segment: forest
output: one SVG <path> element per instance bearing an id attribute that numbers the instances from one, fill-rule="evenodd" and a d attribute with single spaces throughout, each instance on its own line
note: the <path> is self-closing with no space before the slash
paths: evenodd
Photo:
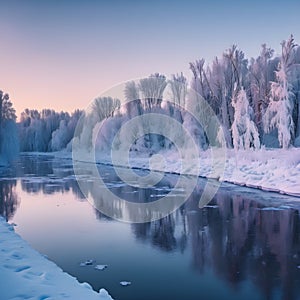
<path id="1" fill-rule="evenodd" d="M 156 73 L 140 80 L 127 82 L 124 91 L 125 103 L 118 99 L 108 96 L 95 99 L 88 111 L 77 110 L 72 113 L 66 112 L 56 112 L 50 108 L 40 111 L 33 109 L 25 109 L 18 120 L 11 100 L 8 94 L 0 91 L 0 163 L 12 161 L 18 152 L 46 152 L 59 151 L 65 149 L 71 151 L 73 145 L 90 145 L 96 124 L 103 124 L 102 137 L 99 147 L 104 151 L 110 144 L 113 136 L 128 119 L 151 112 L 155 112 L 170 116 L 191 130 L 193 136 L 200 148 L 205 149 L 209 146 L 209 141 L 203 124 L 208 124 L 209 120 L 200 125 L 187 113 L 191 111 L 202 119 L 207 118 L 206 108 L 188 97 L 188 91 L 193 90 L 208 103 L 220 122 L 225 139 L 226 147 L 238 149 L 281 148 L 300 147 L 300 49 L 292 35 L 281 43 L 281 51 L 280 55 L 275 55 L 274 50 L 263 44 L 258 57 L 247 59 L 243 51 L 235 45 L 224 51 L 222 55 L 215 58 L 212 62 L 208 63 L 202 58 L 190 63 L 191 78 L 190 82 L 182 73 L 172 75 L 170 79 L 161 74 Z M 164 148 L 168 149 L 172 146 L 164 138 L 148 135 L 137 141 L 133 147 L 137 152 L 143 148 L 157 150 Z M 171 104 L 163 104 L 164 93 L 167 88 L 172 92 L 168 100 Z M 79 120 L 83 115 L 84 120 L 76 130 Z"/>

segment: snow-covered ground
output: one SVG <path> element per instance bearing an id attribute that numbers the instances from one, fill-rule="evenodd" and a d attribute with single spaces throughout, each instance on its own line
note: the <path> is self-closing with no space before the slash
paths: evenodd
<path id="1" fill-rule="evenodd" d="M 90 285 L 86 283 L 80 284 L 75 278 L 64 272 L 55 264 L 30 247 L 20 236 L 15 233 L 12 225 L 6 223 L 4 219 L 0 217 L 0 274 L 1 278 L 0 283 L 0 298 L 5 300 L 12 299 L 16 300 L 31 299 L 41 300 L 44 299 L 67 299 L 86 300 L 84 299 L 113 300 L 103 288 L 97 293 L 93 291 Z"/>
<path id="2" fill-rule="evenodd" d="M 197 169 L 197 161 L 192 161 L 187 165 L 187 169 L 181 171 L 181 164 L 177 156 L 174 156 L 170 153 L 164 156 L 166 159 L 166 171 L 177 173 L 191 174 L 195 175 L 197 171 L 200 176 L 216 179 L 223 182 L 228 182 L 241 185 L 258 188 L 263 190 L 279 192 L 300 197 L 300 148 L 295 148 L 287 150 L 278 149 L 274 150 L 268 150 L 262 149 L 258 151 L 248 150 L 250 151 L 243 150 L 235 151 L 231 149 L 226 151 L 224 160 L 222 151 L 215 150 L 213 156 L 210 150 L 202 152 L 200 155 L 198 170 Z M 164 166 L 162 168 L 158 165 L 152 164 L 152 168 L 158 170 L 163 170 Z M 137 159 L 134 163 L 137 166 L 141 166 L 142 161 Z"/>
<path id="3" fill-rule="evenodd" d="M 160 171 L 181 174 L 193 175 L 210 178 L 214 178 L 220 181 L 243 185 L 269 191 L 273 191 L 295 196 L 300 196 L 300 148 L 291 148 L 287 150 L 281 149 L 242 150 L 236 151 L 232 149 L 228 149 L 225 151 L 217 148 L 212 151 L 208 150 L 200 152 L 200 158 L 191 159 L 183 164 L 177 153 L 169 151 L 160 153 L 165 160 L 149 158 L 144 153 L 136 154 L 130 158 L 130 167 Z M 112 164 L 108 156 L 103 156 L 96 161 L 100 163 Z M 82 153 L 76 155 L 82 161 L 91 161 L 90 157 Z M 71 156 L 66 152 L 56 153 L 57 156 L 64 157 Z M 120 160 L 117 165 L 123 165 L 124 159 L 122 156 Z"/>

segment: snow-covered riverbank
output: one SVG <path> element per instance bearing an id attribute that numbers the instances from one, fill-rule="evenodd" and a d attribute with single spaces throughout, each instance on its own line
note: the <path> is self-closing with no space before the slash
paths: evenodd
<path id="1" fill-rule="evenodd" d="M 198 176 L 217 179 L 222 182 L 228 182 L 244 186 L 296 196 L 300 196 L 300 148 L 291 148 L 287 150 L 279 149 L 261 149 L 257 151 L 249 150 L 243 150 L 235 151 L 232 149 L 227 149 L 225 153 L 223 149 L 218 149 L 202 151 L 199 159 L 192 159 L 185 163 L 183 168 L 178 153 L 169 151 L 160 153 L 164 157 L 164 162 L 160 159 L 151 159 L 142 153 L 136 154 L 130 158 L 130 167 L 155 170 L 157 171 Z M 107 155 L 97 159 L 97 163 L 111 164 L 111 160 Z M 71 157 L 71 153 L 64 152 L 54 154 L 58 157 Z M 77 156 L 82 161 L 89 161 L 89 158 L 83 153 Z M 121 161 L 125 161 L 122 157 Z M 117 164 L 122 166 L 122 163 Z"/>
<path id="2" fill-rule="evenodd" d="M 200 153 L 200 159 L 186 158 L 188 161 L 183 169 L 180 159 L 178 159 L 178 154 L 170 151 L 161 153 L 166 163 L 161 163 L 161 160 L 151 160 L 151 169 L 156 171 L 199 176 L 209 178 L 214 178 L 222 182 L 229 182 L 234 184 L 256 188 L 267 191 L 271 191 L 300 197 L 300 148 L 291 148 L 287 150 L 279 149 L 261 149 L 257 151 L 249 150 L 248 151 L 242 150 L 236 151 L 227 148 L 224 161 L 224 152 L 221 150 L 214 149 L 214 157 L 209 149 Z M 142 153 L 130 158 L 130 166 L 142 169 L 149 169 L 149 157 Z M 51 153 L 58 158 L 72 158 L 72 153 L 65 151 Z M 97 163 L 111 164 L 111 160 L 108 156 L 102 155 L 101 159 L 97 159 Z M 90 161 L 90 157 L 83 154 L 79 156 L 81 161 Z M 29 154 L 34 155 L 46 155 L 37 152 Z"/>
<path id="3" fill-rule="evenodd" d="M 6 300 L 13 299 L 34 299 L 38 300 L 47 299 L 67 299 L 86 300 L 84 299 L 112 300 L 108 293 L 102 288 L 98 294 L 92 290 L 91 286 L 86 283 L 80 284 L 75 278 L 64 272 L 55 264 L 30 247 L 21 237 L 14 232 L 13 226 L 6 223 L 4 219 L 0 217 L 0 274 L 1 278 L 0 282 L 1 298 Z"/>
<path id="4" fill-rule="evenodd" d="M 213 178 L 223 182 L 227 182 L 259 189 L 267 191 L 272 191 L 294 196 L 300 196 L 300 148 L 291 148 L 287 150 L 279 149 L 261 149 L 256 151 L 250 150 L 243 150 L 235 151 L 232 149 L 227 149 L 225 154 L 223 150 L 213 149 L 214 157 L 210 150 L 202 151 L 199 159 L 192 160 L 185 164 L 185 168 L 183 168 L 177 153 L 169 151 L 161 153 L 166 163 L 161 163 L 161 160 L 152 160 L 143 153 L 136 154 L 130 158 L 130 166 L 136 168 L 145 169 L 149 169 L 149 161 L 151 160 L 151 169 L 158 171 L 179 174 L 194 175 L 209 178 Z M 48 154 L 59 158 L 72 159 L 72 153 L 65 151 L 48 153 Z M 107 164 L 111 165 L 111 159 L 106 155 L 104 155 L 97 159 L 97 163 Z M 80 156 L 80 160 L 89 162 L 92 159 L 83 152 Z M 36 153 L 27 153 L 33 155 L 47 155 L 47 153 Z"/>

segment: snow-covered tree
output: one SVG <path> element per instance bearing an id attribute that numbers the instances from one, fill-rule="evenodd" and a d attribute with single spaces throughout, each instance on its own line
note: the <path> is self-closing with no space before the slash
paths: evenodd
<path id="1" fill-rule="evenodd" d="M 22 151 L 34 151 L 47 152 L 60 150 L 66 148 L 68 144 L 73 137 L 76 125 L 82 113 L 80 110 L 76 110 L 71 116 L 66 112 L 61 112 L 59 113 L 49 109 L 45 109 L 41 111 L 25 109 L 21 115 L 20 122 L 18 125 Z"/>
<path id="2" fill-rule="evenodd" d="M 16 125 L 16 117 L 15 110 L 13 107 L 12 103 L 9 98 L 9 95 L 0 90 L 0 163 L 4 164 L 9 163 L 17 156 L 19 149 L 19 143 L 17 130 Z"/>
<path id="3" fill-rule="evenodd" d="M 181 71 L 181 74 L 172 75 L 172 80 L 169 81 L 170 87 L 171 85 L 172 96 L 174 103 L 184 108 L 187 94 L 187 80 Z"/>
<path id="4" fill-rule="evenodd" d="M 219 118 L 221 122 L 227 146 L 232 147 L 232 139 L 230 134 L 230 130 L 233 120 L 233 109 L 231 105 L 231 101 L 234 96 L 234 87 L 237 86 L 239 90 L 240 86 L 248 87 L 248 61 L 245 57 L 243 52 L 234 45 L 223 53 L 222 58 L 215 58 L 212 65 L 205 67 L 205 63 L 204 59 L 197 60 L 193 63 L 190 63 L 190 68 L 193 74 L 191 86 L 197 93 L 205 99 Z"/>
<path id="5" fill-rule="evenodd" d="M 139 90 L 138 86 L 135 81 L 131 81 L 126 83 L 124 92 L 125 96 L 126 102 L 124 106 L 125 112 L 129 117 L 133 117 L 141 114 L 142 112 L 142 108 L 141 101 L 139 95 Z"/>
<path id="6" fill-rule="evenodd" d="M 295 63 L 292 68 L 290 78 L 291 78 L 291 82 L 295 96 L 294 114 L 293 114 L 295 126 L 295 140 L 294 145 L 298 147 L 300 147 L 300 46 L 296 46 L 298 47 L 295 47 L 294 57 L 294 61 Z"/>
<path id="7" fill-rule="evenodd" d="M 143 98 L 143 103 L 146 109 L 150 109 L 154 106 L 159 106 L 163 98 L 163 93 L 167 85 L 166 77 L 165 76 L 158 73 L 154 73 L 156 74 L 151 75 L 147 78 L 144 78 L 140 80 L 139 85 L 139 90 L 141 91 Z"/>
<path id="8" fill-rule="evenodd" d="M 135 81 L 131 81 L 126 83 L 124 92 L 125 96 L 127 102 L 132 101 L 138 100 L 139 98 L 139 90 L 137 84 L 136 85 Z"/>
<path id="9" fill-rule="evenodd" d="M 264 128 L 267 133 L 276 128 L 278 131 L 278 140 L 281 147 L 288 148 L 291 144 L 294 133 L 294 123 L 292 115 L 294 106 L 294 96 L 288 76 L 294 63 L 294 51 L 295 45 L 293 37 L 292 35 L 288 41 L 282 41 L 282 53 L 278 69 L 275 73 L 276 75 L 276 82 L 271 82 L 270 101 L 264 116 Z"/>
<path id="10" fill-rule="evenodd" d="M 112 116 L 115 110 L 120 108 L 121 103 L 119 99 L 117 99 L 110 97 L 99 97 L 101 98 L 96 98 L 93 103 L 92 106 L 93 114 L 94 112 L 97 118 L 98 116 L 98 121 L 102 121 L 102 120 L 111 116 Z"/>
<path id="11" fill-rule="evenodd" d="M 252 98 L 252 106 L 254 110 L 254 119 L 260 133 L 263 133 L 262 118 L 263 114 L 267 106 L 269 101 L 270 87 L 270 80 L 272 80 L 273 74 L 272 76 L 273 69 L 270 73 L 270 61 L 273 55 L 274 51 L 266 46 L 266 44 L 263 44 L 260 54 L 257 59 L 251 59 L 251 63 L 249 68 L 250 76 L 250 91 Z"/>
<path id="12" fill-rule="evenodd" d="M 69 137 L 68 126 L 67 128 L 66 120 L 62 120 L 61 119 L 59 128 L 52 133 L 51 146 L 51 150 L 54 151 L 59 151 L 65 148 L 66 148 L 66 146 L 70 140 Z"/>
<path id="13" fill-rule="evenodd" d="M 19 142 L 17 126 L 15 121 L 11 119 L 4 121 L 2 127 L 2 132 L 1 137 L 3 141 L 1 145 L 0 154 L 0 160 L 4 160 L 5 162 L 10 163 L 17 158 L 17 157 L 19 153 Z"/>
<path id="14" fill-rule="evenodd" d="M 6 92 L 4 95 L 3 91 L 0 90 L 0 125 L 5 120 L 16 120 L 16 112 L 11 101 L 10 100 L 9 96 Z"/>
<path id="15" fill-rule="evenodd" d="M 260 146 L 259 136 L 257 128 L 255 124 L 251 119 L 251 110 L 246 92 L 243 87 L 232 100 L 232 105 L 234 108 L 234 121 L 231 128 L 232 130 L 233 144 L 235 149 L 244 149 L 249 150 L 247 149 L 253 148 L 258 149 Z"/>

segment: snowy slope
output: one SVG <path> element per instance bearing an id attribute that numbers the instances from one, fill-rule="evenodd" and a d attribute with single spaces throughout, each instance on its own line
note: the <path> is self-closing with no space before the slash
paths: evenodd
<path id="1" fill-rule="evenodd" d="M 91 286 L 86 283 L 80 284 L 75 278 L 64 272 L 52 262 L 48 260 L 39 253 L 33 249 L 15 233 L 12 226 L 6 223 L 4 219 L 0 217 L 0 287 L 1 293 L 0 298 L 4 300 L 13 299 L 34 299 L 38 300 L 47 299 L 70 299 L 83 300 L 87 299 L 110 300 L 112 299 L 107 292 L 102 288 L 98 294 L 92 290 Z"/>

